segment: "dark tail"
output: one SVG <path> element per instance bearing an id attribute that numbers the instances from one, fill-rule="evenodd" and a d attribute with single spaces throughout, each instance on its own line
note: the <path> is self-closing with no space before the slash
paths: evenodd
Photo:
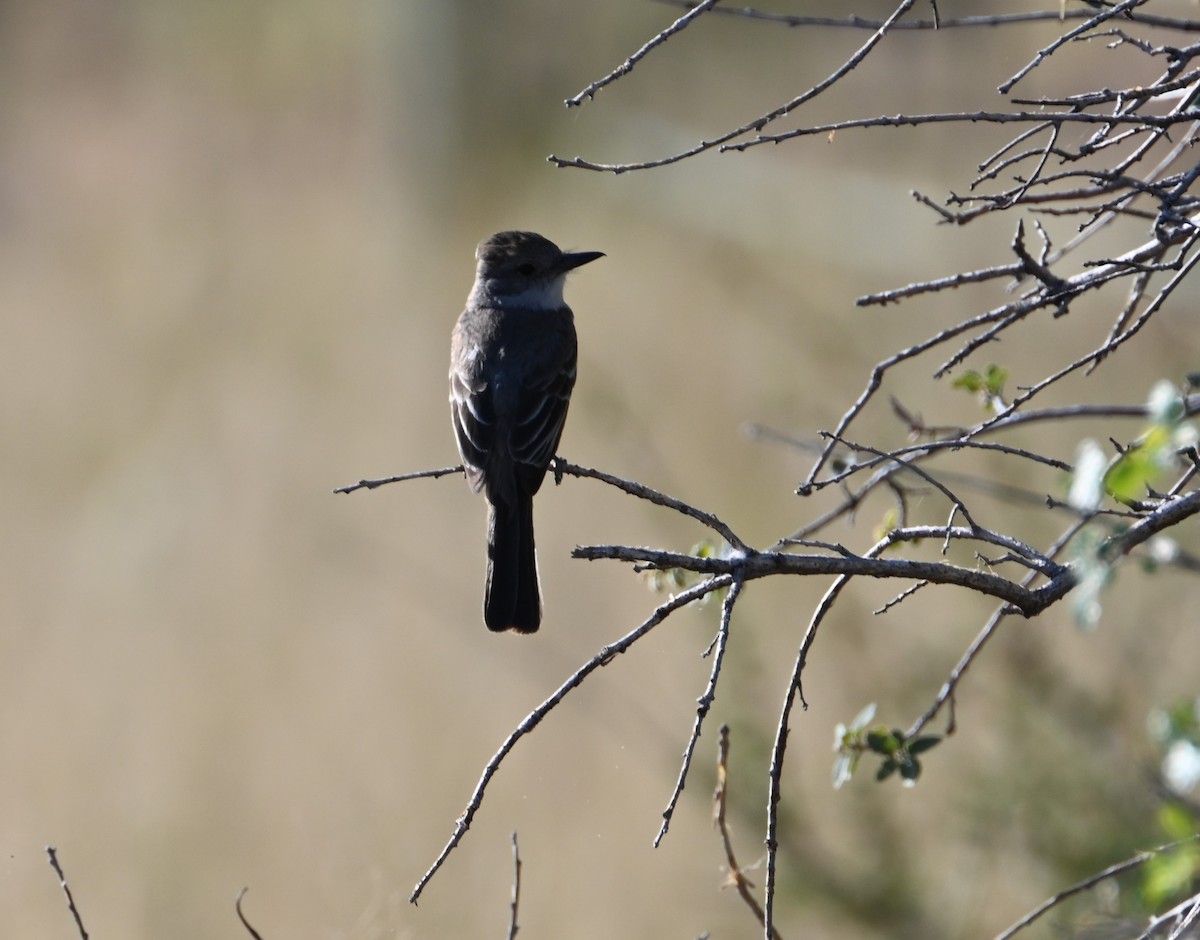
<path id="1" fill-rule="evenodd" d="M 498 632 L 510 630 L 520 633 L 532 633 L 538 630 L 541 618 L 541 608 L 535 550 L 531 496 L 519 496 L 514 504 L 489 505 L 488 532 L 488 561 L 485 590 L 484 619 L 489 630 Z"/>

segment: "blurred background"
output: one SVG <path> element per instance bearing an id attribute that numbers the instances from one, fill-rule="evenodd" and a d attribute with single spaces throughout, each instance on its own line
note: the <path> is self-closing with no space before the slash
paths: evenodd
<path id="1" fill-rule="evenodd" d="M 960 191 L 1003 135 L 940 129 L 849 133 L 617 176 L 550 167 L 547 154 L 609 162 L 657 158 L 759 116 L 823 78 L 866 39 L 862 32 L 793 30 L 710 15 L 579 109 L 562 106 L 680 14 L 655 2 L 204 2 L 0 3 L 0 529 L 0 925 L 13 938 L 75 936 L 42 847 L 55 844 L 93 936 L 239 937 L 234 897 L 266 938 L 503 937 L 508 917 L 512 830 L 521 837 L 523 937 L 751 937 L 759 930 L 723 880 L 721 844 L 709 824 L 717 725 L 732 725 L 731 822 L 743 865 L 761 858 L 769 744 L 796 647 L 826 581 L 753 583 L 740 603 L 721 688 L 668 839 L 651 849 L 708 672 L 716 605 L 682 612 L 574 692 L 503 765 L 471 830 L 414 908 L 407 896 L 449 836 L 484 764 L 511 729 L 595 651 L 641 622 L 664 597 L 620 565 L 570 561 L 574 545 L 619 542 L 686 550 L 707 532 L 586 480 L 545 486 L 536 507 L 546 621 L 536 638 L 488 635 L 481 622 L 485 506 L 454 476 L 335 496 L 339 484 L 457 463 L 446 400 L 449 333 L 471 285 L 475 243 L 500 228 L 533 228 L 565 247 L 607 252 L 568 284 L 581 340 L 580 375 L 561 452 L 568 459 L 645 483 L 721 515 L 751 544 L 770 545 L 828 505 L 792 495 L 810 456 L 745 436 L 748 421 L 809 439 L 838 420 L 880 358 L 1002 298 L 996 286 L 884 309 L 855 309 L 857 295 L 1002 260 L 1015 219 L 962 231 L 939 225 L 908 193 Z M 925 708 L 991 608 L 961 593 L 927 591 L 883 617 L 870 616 L 898 587 L 859 585 L 824 628 L 805 679 L 809 710 L 794 717 L 785 792 L 779 924 L 789 937 L 990 936 L 1068 882 L 1162 840 L 1148 713 L 1197 692 L 1194 584 L 1167 572 L 1112 592 L 1099 630 L 1080 633 L 1063 604 L 1035 622 L 1008 624 L 960 689 L 957 738 L 931 755 L 920 786 L 830 785 L 833 727 L 876 700 L 884 723 L 905 726 Z M 979 105 L 1060 28 L 1050 22 L 1000 31 L 897 35 L 835 94 L 815 101 L 803 121 Z M 1117 366 L 1059 390 L 1059 400 L 1143 401 L 1153 380 L 1197 368 L 1195 307 L 1157 319 Z M 932 422 L 975 421 L 979 404 L 928 377 L 941 358 L 896 372 L 889 390 Z M 1059 345 L 1104 336 L 1113 310 L 1098 309 L 1042 341 L 989 353 L 1029 380 L 1073 357 Z M 1025 90 L 1069 93 L 1155 74 L 1133 56 L 1095 50 L 1075 71 L 1047 67 Z M 887 507 L 880 502 L 829 535 L 864 547 Z M 1017 466 L 1014 482 L 1061 495 L 1064 480 Z M 862 428 L 898 444 L 904 433 L 884 406 Z M 1062 524 L 1040 512 L 1021 531 L 1042 543 Z M 1072 460 L 1078 439 L 1021 441 Z M 883 17 L 892 5 L 868 0 L 852 12 Z M 942 15 L 985 12 L 993 5 L 962 2 Z"/>

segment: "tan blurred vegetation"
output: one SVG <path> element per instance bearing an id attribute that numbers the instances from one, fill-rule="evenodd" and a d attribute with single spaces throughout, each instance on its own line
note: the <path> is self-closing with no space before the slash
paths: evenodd
<path id="1" fill-rule="evenodd" d="M 998 246 L 937 225 L 907 194 L 953 189 L 997 143 L 986 134 L 889 131 L 703 159 L 652 173 L 611 177 L 550 168 L 548 152 L 615 160 L 660 156 L 764 111 L 820 78 L 863 40 L 859 34 L 802 32 L 707 18 L 581 110 L 560 105 L 677 15 L 656 3 L 454 2 L 69 3 L 0 6 L 0 314 L 3 318 L 0 657 L 0 922 L 7 937 L 47 938 L 73 935 L 41 847 L 56 844 L 94 937 L 239 937 L 232 901 L 245 884 L 247 915 L 266 937 L 501 937 L 507 918 L 510 830 L 521 833 L 523 937 L 751 937 L 757 928 L 721 879 L 719 842 L 708 826 L 715 722 L 665 845 L 650 848 L 704 680 L 716 609 L 689 610 L 573 694 L 504 765 L 471 832 L 414 909 L 406 896 L 448 835 L 484 763 L 512 727 L 588 655 L 644 618 L 658 599 L 624 569 L 569 561 L 573 545 L 617 540 L 686 548 L 702 534 L 675 518 L 576 479 L 542 491 L 537 520 L 547 622 L 534 640 L 488 635 L 480 623 L 484 506 L 454 477 L 335 498 L 337 484 L 456 462 L 445 395 L 449 331 L 470 285 L 475 241 L 497 229 L 522 226 L 609 257 L 572 278 L 582 360 L 563 456 L 641 481 L 723 515 L 746 537 L 766 544 L 816 512 L 791 494 L 804 458 L 741 437 L 751 419 L 803 436 L 834 423 L 878 359 L 982 300 L 972 293 L 868 313 L 853 309 L 854 296 L 993 259 Z M 786 780 L 782 921 L 787 937 L 960 936 L 998 930 L 1057 887 L 1154 841 L 1144 717 L 1150 707 L 1196 691 L 1197 640 L 1192 585 L 1169 573 L 1113 594 L 1099 632 L 1081 635 L 1062 611 L 1006 631 L 962 687 L 959 739 L 936 752 L 915 791 L 860 780 L 836 795 L 829 785 L 832 727 L 875 699 L 885 720 L 903 724 L 929 701 L 988 608 L 919 598 L 881 620 L 869 612 L 894 592 L 878 585 L 855 593 L 817 643 Z M 746 862 L 762 849 L 765 756 L 794 649 L 822 583 L 754 584 L 740 608 L 715 720 L 733 725 L 732 821 Z M 956 105 L 986 94 L 1053 32 L 1054 25 L 974 35 L 906 36 L 809 120 Z M 1071 391 L 1098 401 L 1143 400 L 1152 379 L 1196 368 L 1195 309 L 1157 321 L 1134 353 Z M 957 421 L 976 405 L 915 367 L 901 393 L 932 420 Z M 1054 349 L 1002 349 L 1016 373 L 1048 367 Z M 877 523 L 880 506 L 863 510 L 858 537 Z"/>

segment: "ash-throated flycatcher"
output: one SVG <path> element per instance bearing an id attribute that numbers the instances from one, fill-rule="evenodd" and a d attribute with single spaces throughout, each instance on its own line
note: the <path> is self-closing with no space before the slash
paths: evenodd
<path id="1" fill-rule="evenodd" d="M 467 480 L 475 493 L 483 490 L 488 503 L 488 555 L 483 620 L 491 631 L 535 632 L 540 625 L 541 611 L 531 504 L 558 446 L 576 376 L 577 344 L 572 312 L 562 299 L 567 272 L 603 256 L 601 252 L 564 252 L 540 234 L 508 230 L 489 237 L 478 245 L 475 283 L 451 337 L 450 396 L 454 429 Z"/>

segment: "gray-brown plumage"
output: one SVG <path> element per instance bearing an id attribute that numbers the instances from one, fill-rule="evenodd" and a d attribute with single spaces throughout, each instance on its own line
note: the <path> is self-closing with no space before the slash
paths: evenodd
<path id="1" fill-rule="evenodd" d="M 599 252 L 564 252 L 541 235 L 510 230 L 489 237 L 477 247 L 476 281 L 451 337 L 450 394 L 454 432 L 471 490 L 484 493 L 488 503 L 488 558 L 484 606 L 484 622 L 493 631 L 535 632 L 540 624 L 541 612 L 531 504 L 558 446 L 576 376 L 577 344 L 572 312 L 562 299 L 566 273 L 603 255 Z"/>

